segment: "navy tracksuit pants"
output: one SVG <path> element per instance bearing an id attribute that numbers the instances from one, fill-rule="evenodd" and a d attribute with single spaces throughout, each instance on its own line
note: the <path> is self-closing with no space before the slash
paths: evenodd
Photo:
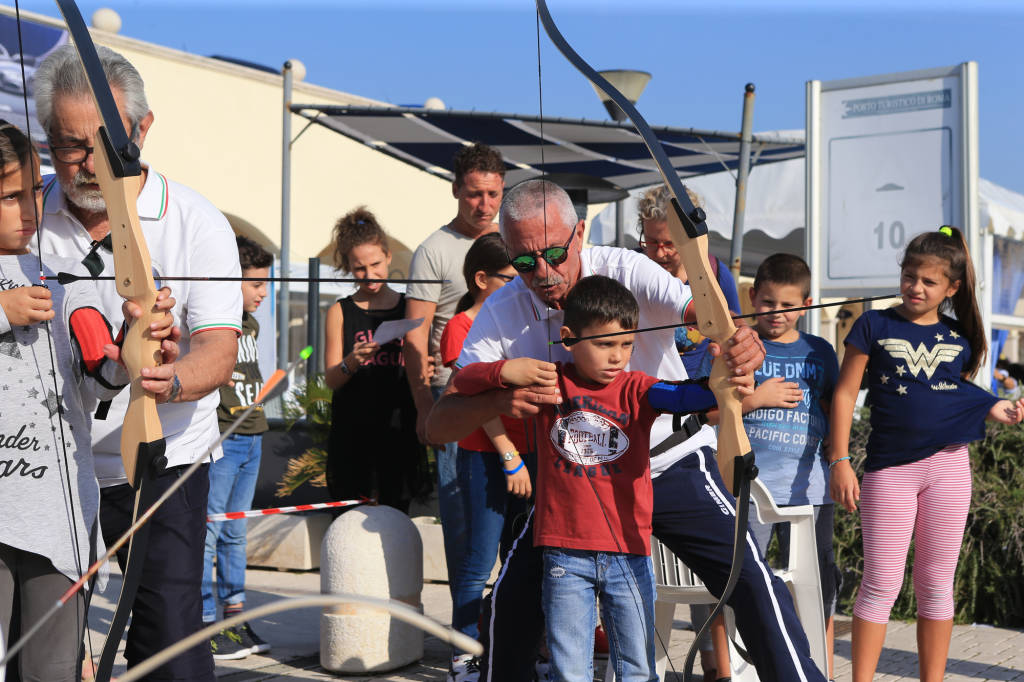
<path id="1" fill-rule="evenodd" d="M 653 534 L 701 578 L 713 594 L 721 594 L 731 567 L 735 501 L 722 481 L 712 449 L 705 447 L 680 459 L 654 480 Z M 825 677 L 810 658 L 809 645 L 784 582 L 773 575 L 748 532 L 745 559 L 739 581 L 728 603 L 734 607 L 737 628 L 763 682 L 825 682 Z M 509 551 L 493 591 L 480 635 L 485 648 L 481 669 L 481 682 L 530 682 L 533 678 L 533 668 L 543 629 L 541 605 L 542 551 L 532 545 L 532 511 L 526 526 Z"/>

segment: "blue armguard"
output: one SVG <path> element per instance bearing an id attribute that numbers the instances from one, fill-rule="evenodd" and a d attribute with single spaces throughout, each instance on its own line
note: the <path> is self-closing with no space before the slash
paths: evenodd
<path id="1" fill-rule="evenodd" d="M 673 413 L 688 413 L 703 412 L 714 408 L 718 405 L 715 397 L 703 380 L 683 383 L 677 383 L 659 382 L 651 386 L 647 394 L 649 403 L 653 408 L 659 411 Z"/>

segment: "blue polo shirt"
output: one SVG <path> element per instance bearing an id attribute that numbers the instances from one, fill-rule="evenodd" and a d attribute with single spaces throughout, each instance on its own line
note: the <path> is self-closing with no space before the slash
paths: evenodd
<path id="1" fill-rule="evenodd" d="M 798 384 L 803 393 L 801 402 L 793 408 L 767 407 L 754 410 L 743 416 L 749 441 L 757 457 L 759 476 L 768 488 L 775 502 L 780 505 L 831 504 L 828 486 L 828 467 L 822 451 L 822 443 L 828 433 L 827 409 L 822 403 L 831 401 L 838 376 L 838 364 L 835 351 L 827 341 L 819 337 L 801 332 L 797 340 L 786 344 L 762 338 L 766 354 L 761 368 L 755 372 L 755 382 L 759 385 L 773 377 Z"/>
<path id="2" fill-rule="evenodd" d="M 920 460 L 950 445 L 965 444 L 985 437 L 985 417 L 998 398 L 961 377 L 971 359 L 971 349 L 962 329 L 954 319 L 943 315 L 936 324 L 921 325 L 908 321 L 893 309 L 867 311 L 853 325 L 844 342 L 869 355 L 867 370 L 871 431 L 867 447 L 865 469 L 869 471 Z"/>

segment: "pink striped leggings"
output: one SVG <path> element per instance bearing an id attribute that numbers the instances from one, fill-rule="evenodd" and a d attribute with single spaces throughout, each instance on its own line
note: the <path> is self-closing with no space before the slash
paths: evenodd
<path id="1" fill-rule="evenodd" d="M 860 506 L 864 559 L 864 570 L 854 609 L 854 615 L 869 622 L 885 624 L 902 585 L 905 564 L 912 534 L 915 540 L 913 583 L 918 606 L 918 616 L 933 620 L 948 620 L 954 616 L 953 582 L 971 498 L 971 473 L 967 445 L 954 445 L 939 451 L 923 460 L 865 473 L 862 480 Z"/>

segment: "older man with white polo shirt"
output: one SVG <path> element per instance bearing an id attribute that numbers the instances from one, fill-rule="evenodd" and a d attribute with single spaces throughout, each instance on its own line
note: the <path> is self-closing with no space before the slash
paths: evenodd
<path id="1" fill-rule="evenodd" d="M 522 357 L 565 362 L 572 359 L 564 345 L 548 343 L 557 338 L 563 315 L 561 305 L 572 286 L 585 275 L 600 274 L 620 281 L 636 296 L 640 309 L 639 328 L 679 323 L 691 295 L 688 287 L 645 256 L 624 249 L 603 247 L 581 250 L 585 222 L 578 220 L 568 195 L 556 185 L 544 180 L 529 180 L 507 191 L 499 214 L 500 229 L 519 277 L 490 296 L 475 319 L 456 366 Z M 651 459 L 654 499 L 653 534 L 686 562 L 715 594 L 722 592 L 731 566 L 735 503 L 720 475 L 714 457 L 715 431 L 690 416 L 681 425 L 690 437 Z M 797 618 L 786 586 L 771 573 L 750 537 L 740 580 L 729 602 L 735 606 L 737 625 L 762 679 L 825 682 L 810 657 L 808 641 Z M 543 627 L 540 603 L 542 553 L 532 545 L 532 516 L 508 556 L 492 594 L 490 621 L 483 630 L 486 650 L 480 668 L 483 681 L 526 682 L 532 678 L 534 661 Z M 542 389 L 498 390 L 476 396 L 459 395 L 451 385 L 429 415 L 428 432 L 432 440 L 455 440 L 499 413 L 528 418 L 557 398 Z M 637 333 L 629 367 L 668 381 L 687 378 L 674 344 L 673 329 Z M 726 351 L 726 359 L 740 374 L 752 371 L 763 363 L 764 351 L 749 327 L 740 327 Z M 652 429 L 651 442 L 654 448 L 672 433 L 672 416 L 662 415 Z"/>
<path id="2" fill-rule="evenodd" d="M 92 139 L 101 122 L 74 47 L 65 45 L 52 52 L 36 71 L 34 84 L 38 118 L 48 138 L 57 176 L 44 179 L 44 211 L 40 233 L 42 250 L 78 260 L 95 274 L 113 272 L 108 211 L 96 181 Z M 241 289 L 233 282 L 174 282 L 175 320 L 182 330 L 181 355 L 175 363 L 154 368 L 174 381 L 158 410 L 166 443 L 166 466 L 153 483 L 156 490 L 165 489 L 218 439 L 218 387 L 229 380 L 236 357 L 242 307 Z M 200 586 L 202 581 L 209 477 L 204 466 L 154 515 L 140 585 L 134 601 L 125 655 L 131 666 L 202 627 Z M 224 216 L 202 197 L 144 164 L 143 182 L 136 206 L 155 271 L 168 276 L 240 276 L 235 238 Z M 119 438 L 129 395 L 125 390 L 113 402 L 105 419 L 93 420 L 93 446 L 97 476 L 101 486 L 101 525 L 108 545 L 125 531 L 131 519 L 134 496 L 121 465 Z M 139 73 L 128 61 L 110 49 L 97 48 L 125 128 L 141 149 L 153 122 Z M 159 668 L 152 679 L 214 681 L 213 659 L 206 642 Z M 122 301 L 112 281 L 99 281 L 106 319 L 120 325 Z"/>

